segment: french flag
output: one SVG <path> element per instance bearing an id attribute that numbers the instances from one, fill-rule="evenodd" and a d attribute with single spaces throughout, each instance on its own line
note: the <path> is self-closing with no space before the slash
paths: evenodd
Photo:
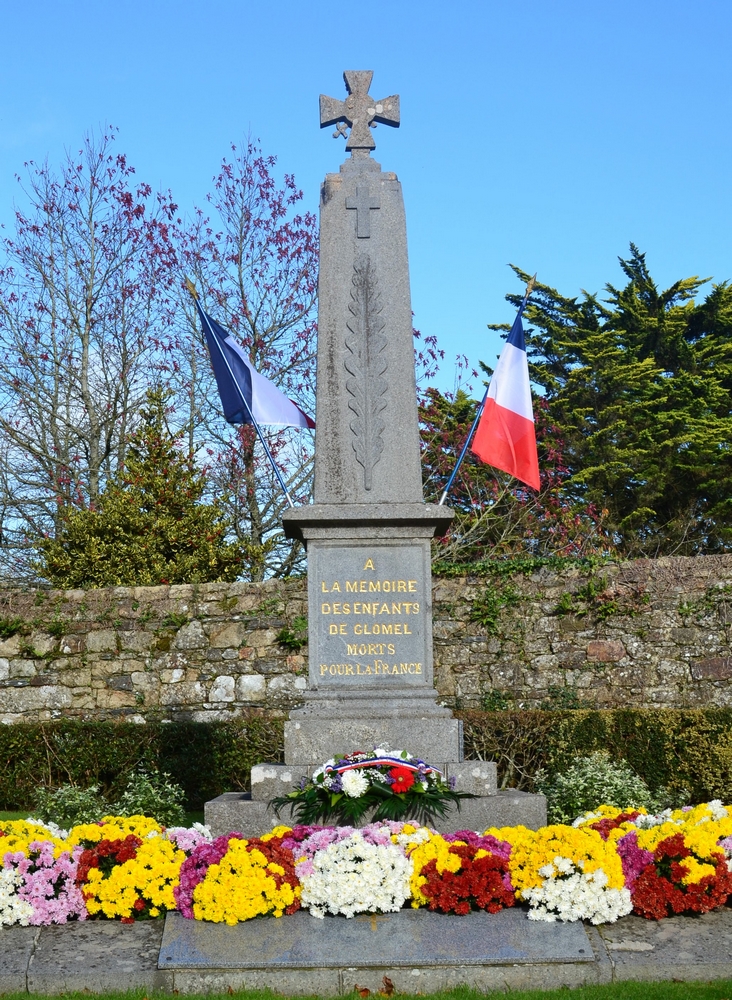
<path id="1" fill-rule="evenodd" d="M 315 422 L 270 381 L 256 371 L 246 354 L 228 331 L 202 310 L 196 297 L 196 304 L 203 327 L 214 373 L 226 420 L 232 424 L 253 424 L 315 428 Z"/>
<path id="2" fill-rule="evenodd" d="M 536 490 L 540 488 L 538 461 L 528 365 L 521 315 L 526 302 L 524 299 L 492 376 L 471 450 L 480 460 L 512 475 Z"/>

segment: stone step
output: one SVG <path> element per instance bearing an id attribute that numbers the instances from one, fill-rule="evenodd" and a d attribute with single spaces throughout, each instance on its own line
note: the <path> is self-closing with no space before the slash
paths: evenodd
<path id="1" fill-rule="evenodd" d="M 441 831 L 448 833 L 466 829 L 481 832 L 491 826 L 499 827 L 521 825 L 535 830 L 546 824 L 546 799 L 542 796 L 508 789 L 499 791 L 495 794 L 461 801 L 460 808 L 449 806 L 445 818 L 435 819 L 433 825 Z M 205 821 L 215 837 L 231 832 L 238 832 L 247 837 L 259 836 L 267 832 L 279 823 L 293 823 L 292 818 L 286 806 L 278 816 L 268 808 L 267 801 L 253 799 L 249 793 L 229 792 L 205 803 Z"/>

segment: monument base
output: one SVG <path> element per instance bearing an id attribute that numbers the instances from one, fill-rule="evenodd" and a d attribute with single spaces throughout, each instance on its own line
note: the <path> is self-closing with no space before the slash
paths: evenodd
<path id="1" fill-rule="evenodd" d="M 544 796 L 509 789 L 461 801 L 460 809 L 452 805 L 444 818 L 436 819 L 432 824 L 443 833 L 451 833 L 467 829 L 482 833 L 486 828 L 522 825 L 534 830 L 546 824 L 546 801 Z M 294 822 L 287 808 L 282 809 L 279 818 L 265 801 L 253 799 L 248 793 L 229 792 L 205 803 L 205 821 L 214 837 L 237 831 L 246 837 L 260 836 L 282 822 L 289 825 Z M 282 787 L 278 794 L 283 794 L 288 790 Z"/>

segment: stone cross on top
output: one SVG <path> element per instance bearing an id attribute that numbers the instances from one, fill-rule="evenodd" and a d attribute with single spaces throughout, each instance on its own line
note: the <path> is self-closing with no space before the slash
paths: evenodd
<path id="1" fill-rule="evenodd" d="M 400 125 L 400 112 L 399 95 L 394 95 L 375 102 L 368 92 L 373 76 L 373 71 L 345 71 L 343 75 L 349 95 L 344 101 L 320 94 L 320 128 L 336 124 L 334 137 L 340 134 L 347 138 L 346 149 L 351 151 L 360 150 L 367 151 L 362 154 L 368 156 L 370 150 L 376 148 L 371 132 L 374 123 L 381 123 L 396 127 Z M 346 134 L 346 126 L 350 126 L 350 134 Z"/>

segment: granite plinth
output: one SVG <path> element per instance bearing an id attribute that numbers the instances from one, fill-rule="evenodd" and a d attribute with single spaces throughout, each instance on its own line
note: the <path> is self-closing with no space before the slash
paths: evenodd
<path id="1" fill-rule="evenodd" d="M 252 800 L 267 803 L 274 797 L 289 793 L 298 785 L 302 778 L 309 778 L 312 771 L 311 767 L 274 764 L 260 764 L 252 767 L 250 779 Z"/>
<path id="2" fill-rule="evenodd" d="M 302 718 L 302 710 L 291 713 L 291 719 L 285 723 L 285 762 L 318 766 L 336 753 L 388 744 L 390 748 L 404 749 L 430 763 L 434 761 L 460 761 L 462 757 L 462 721 L 449 717 L 432 717 L 415 712 L 411 717 L 378 717 L 378 703 L 374 707 L 374 718 L 351 718 L 347 703 L 341 703 L 329 717 Z"/>
<path id="3" fill-rule="evenodd" d="M 186 919 L 176 912 L 167 914 L 159 961 L 161 969 L 217 968 L 221 969 L 390 967 L 409 968 L 423 964 L 428 954 L 430 966 L 441 966 L 553 962 L 593 963 L 593 951 L 582 924 L 548 924 L 528 920 L 525 910 L 513 907 L 494 914 L 475 912 L 459 917 L 409 909 L 390 914 L 363 914 L 350 919 L 340 918 L 320 920 L 303 911 L 283 920 L 249 921 L 233 927 Z"/>
<path id="4" fill-rule="evenodd" d="M 373 538 L 416 537 L 441 537 L 446 533 L 454 517 L 454 511 L 449 507 L 419 502 L 409 503 L 320 503 L 292 508 L 283 513 L 282 522 L 286 537 L 306 540 L 332 536 L 335 527 L 343 538 L 363 538 L 366 529 Z"/>
<path id="5" fill-rule="evenodd" d="M 546 824 L 546 801 L 543 796 L 509 790 L 500 790 L 496 794 L 461 800 L 460 807 L 450 806 L 444 818 L 434 821 L 441 832 L 448 833 L 466 829 L 482 832 L 489 827 L 523 825 L 534 830 Z M 248 793 L 229 792 L 205 803 L 205 821 L 214 837 L 236 831 L 247 837 L 258 836 L 270 831 L 277 823 L 294 823 L 289 807 L 282 807 L 279 817 L 264 801 L 252 799 Z M 367 814 L 363 823 L 370 822 Z"/>

